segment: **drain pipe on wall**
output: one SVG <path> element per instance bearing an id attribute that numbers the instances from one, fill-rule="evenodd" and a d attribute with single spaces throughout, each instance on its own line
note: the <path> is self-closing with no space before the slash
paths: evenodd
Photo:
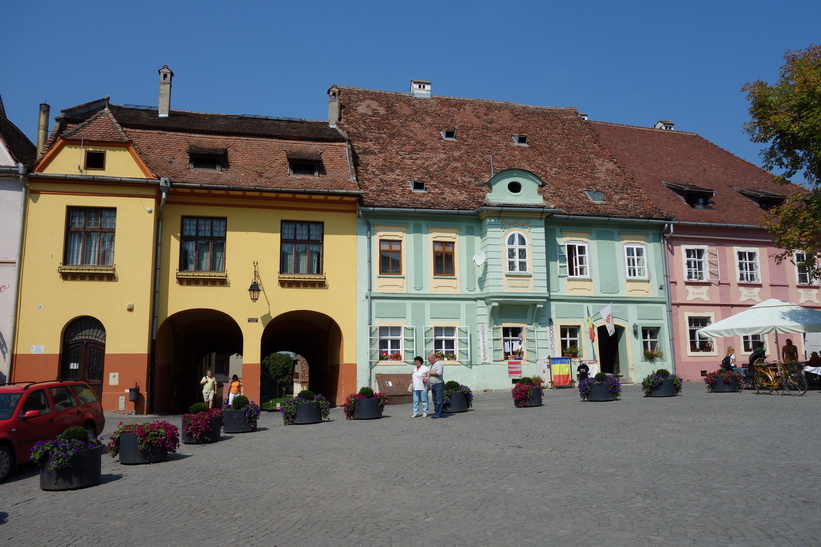
<path id="1" fill-rule="evenodd" d="M 669 269 L 668 250 L 669 243 L 667 239 L 673 235 L 674 225 L 671 223 L 664 225 L 662 232 L 663 248 L 662 256 L 664 272 L 664 286 L 666 294 L 666 307 L 668 326 L 668 341 L 672 368 L 671 373 L 676 375 L 676 363 L 675 358 L 676 354 L 675 350 L 673 328 L 673 320 L 672 303 L 670 279 Z"/>
<path id="2" fill-rule="evenodd" d="M 148 384 L 149 406 L 147 410 L 153 412 L 155 407 L 155 395 L 157 347 L 158 314 L 159 298 L 159 287 L 161 263 L 161 244 L 163 225 L 163 215 L 168 191 L 171 185 L 171 180 L 167 177 L 160 177 L 159 185 L 161 192 L 161 199 L 159 207 L 157 225 L 157 233 L 155 247 L 155 265 L 153 279 L 153 288 L 151 338 Z"/>
<path id="3" fill-rule="evenodd" d="M 368 344 L 367 362 L 368 364 L 368 387 L 373 388 L 373 372 L 370 359 L 370 332 L 373 312 L 372 307 L 372 239 L 372 226 L 370 220 L 363 217 L 367 225 L 367 233 L 366 237 L 367 245 L 367 290 L 366 296 L 367 302 L 367 312 Z"/>

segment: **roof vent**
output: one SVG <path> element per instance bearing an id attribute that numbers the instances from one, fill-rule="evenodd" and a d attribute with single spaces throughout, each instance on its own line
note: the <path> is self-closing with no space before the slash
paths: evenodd
<path id="1" fill-rule="evenodd" d="M 431 82 L 427 81 L 417 80 L 411 80 L 411 89 L 410 89 L 412 97 L 426 98 L 430 98 L 431 94 Z"/>
<path id="2" fill-rule="evenodd" d="M 585 121 L 589 119 L 589 117 L 587 113 L 579 113 L 579 116 Z"/>
<path id="3" fill-rule="evenodd" d="M 527 146 L 528 142 L 527 135 L 523 135 L 519 134 L 521 135 L 513 135 L 513 139 L 515 144 L 521 146 Z"/>
<path id="4" fill-rule="evenodd" d="M 666 130 L 670 130 L 670 131 L 674 130 L 674 122 L 667 120 L 660 120 L 655 124 L 654 128 L 657 129 Z"/>
<path id="5" fill-rule="evenodd" d="M 600 191 L 585 191 L 587 197 L 594 203 L 604 203 L 604 192 Z"/>
<path id="6" fill-rule="evenodd" d="M 424 181 L 420 180 L 414 180 L 410 182 L 412 192 L 426 192 L 426 186 Z"/>

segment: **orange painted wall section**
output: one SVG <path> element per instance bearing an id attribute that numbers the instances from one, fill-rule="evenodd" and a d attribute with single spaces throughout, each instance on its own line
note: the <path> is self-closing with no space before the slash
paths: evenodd
<path id="1" fill-rule="evenodd" d="M 261 404 L 260 397 L 261 375 L 261 363 L 243 363 L 242 370 L 242 382 L 244 395 L 251 401 L 253 401 L 257 404 Z"/>
<path id="2" fill-rule="evenodd" d="M 336 395 L 336 403 L 338 407 L 344 404 L 347 395 L 358 393 L 357 378 L 356 374 L 357 370 L 356 363 L 342 363 L 340 366 L 339 380 L 337 384 L 338 388 Z"/>
<path id="3" fill-rule="evenodd" d="M 14 357 L 11 378 L 12 382 L 41 381 L 52 380 L 58 378 L 59 372 L 59 354 L 45 354 L 15 354 Z"/>
<path id="4" fill-rule="evenodd" d="M 115 412 L 120 412 L 119 405 L 119 397 L 125 396 L 126 400 L 125 407 L 125 412 L 133 412 L 144 415 L 147 411 L 148 365 L 148 354 L 106 354 L 105 359 L 103 377 L 103 398 L 102 402 L 104 411 Z M 126 389 L 139 387 L 139 396 L 136 404 L 129 401 L 129 394 Z M 110 385 L 111 373 L 116 373 L 118 377 L 118 385 Z"/>

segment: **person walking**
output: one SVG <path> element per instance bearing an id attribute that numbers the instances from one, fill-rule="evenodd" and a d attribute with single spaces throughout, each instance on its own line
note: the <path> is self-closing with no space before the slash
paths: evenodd
<path id="1" fill-rule="evenodd" d="M 419 417 L 419 403 L 422 402 L 422 417 L 428 417 L 428 398 L 426 382 L 427 376 L 429 369 L 424 363 L 422 357 L 418 356 L 414 358 L 415 369 L 412 374 L 413 400 L 413 411 L 412 418 Z"/>
<path id="2" fill-rule="evenodd" d="M 239 380 L 238 375 L 234 374 L 230 383 L 229 389 L 228 406 L 232 405 L 234 398 L 238 395 L 243 395 L 243 389 L 242 384 Z"/>
<path id="3" fill-rule="evenodd" d="M 208 404 L 209 409 L 213 407 L 214 400 L 216 393 L 216 381 L 211 370 L 207 370 L 206 375 L 202 379 L 200 383 L 203 387 L 202 391 L 204 402 Z"/>
<path id="4" fill-rule="evenodd" d="M 428 372 L 428 384 L 432 393 L 432 397 L 434 406 L 434 413 L 433 418 L 436 419 L 442 418 L 444 402 L 443 362 L 434 353 L 430 353 L 427 357 L 431 366 Z"/>

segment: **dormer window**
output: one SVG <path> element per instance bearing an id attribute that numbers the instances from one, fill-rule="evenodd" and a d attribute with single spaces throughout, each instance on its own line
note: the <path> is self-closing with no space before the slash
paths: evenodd
<path id="1" fill-rule="evenodd" d="M 424 181 L 419 180 L 415 180 L 410 182 L 412 192 L 426 192 L 426 186 Z"/>
<path id="2" fill-rule="evenodd" d="M 521 146 L 527 146 L 528 144 L 527 136 L 525 135 L 514 135 L 513 138 L 515 144 Z"/>
<path id="3" fill-rule="evenodd" d="M 761 191 L 750 190 L 739 188 L 733 188 L 737 191 L 757 204 L 762 210 L 769 210 L 782 204 L 785 200 L 786 196 L 779 194 L 772 193 Z"/>
<path id="4" fill-rule="evenodd" d="M 221 171 L 227 167 L 227 149 L 213 149 L 194 147 L 189 148 L 189 168 L 199 170 Z"/>
<path id="5" fill-rule="evenodd" d="M 604 203 L 604 192 L 598 191 L 585 191 L 588 198 L 594 203 Z"/>
<path id="6" fill-rule="evenodd" d="M 694 209 L 710 209 L 711 200 L 715 194 L 715 190 L 702 187 L 690 184 L 680 184 L 662 181 L 663 184 L 677 194 L 689 205 Z"/>
<path id="7" fill-rule="evenodd" d="M 451 129 L 447 129 L 440 132 L 444 140 L 448 140 L 453 141 L 457 140 L 456 137 L 455 130 Z"/>
<path id="8" fill-rule="evenodd" d="M 288 162 L 289 174 L 296 176 L 320 176 L 325 174 L 324 166 L 321 157 L 321 153 L 311 152 L 288 151 L 286 154 Z"/>
<path id="9" fill-rule="evenodd" d="M 87 150 L 85 154 L 85 170 L 105 170 L 105 151 L 95 151 Z"/>

